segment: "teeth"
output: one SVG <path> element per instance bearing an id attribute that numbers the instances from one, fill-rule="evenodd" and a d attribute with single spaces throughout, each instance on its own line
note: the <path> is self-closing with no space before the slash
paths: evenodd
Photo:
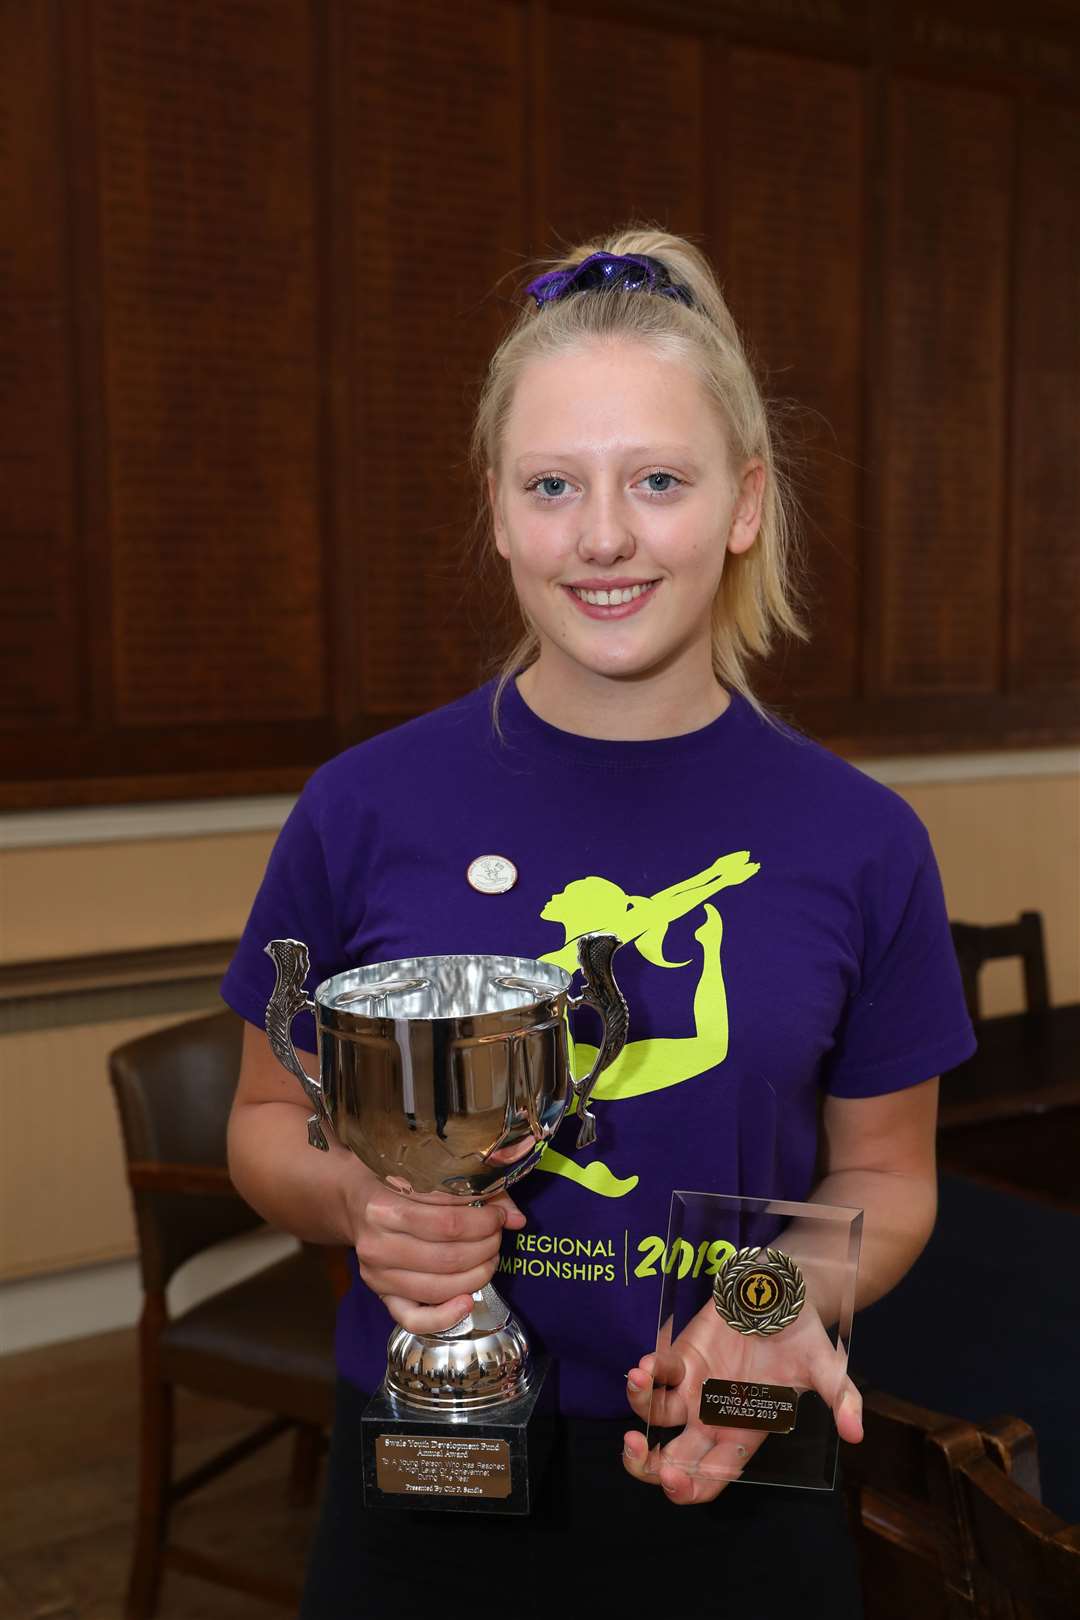
<path id="1" fill-rule="evenodd" d="M 622 605 L 638 598 L 651 588 L 654 582 L 613 590 L 594 590 L 571 587 L 576 595 L 590 605 L 608 606 L 613 605 Z"/>

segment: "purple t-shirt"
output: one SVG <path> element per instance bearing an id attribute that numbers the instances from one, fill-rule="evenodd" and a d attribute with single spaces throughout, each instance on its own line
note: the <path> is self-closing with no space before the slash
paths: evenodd
<path id="1" fill-rule="evenodd" d="M 305 941 L 313 961 L 309 987 L 351 966 L 417 955 L 483 952 L 555 959 L 572 970 L 581 932 L 613 931 L 624 941 L 614 965 L 631 1014 L 628 1046 L 595 1089 L 596 1144 L 577 1150 L 578 1117 L 567 1117 L 537 1168 L 512 1189 L 529 1222 L 524 1232 L 506 1234 L 496 1283 L 536 1343 L 558 1357 L 561 1408 L 572 1415 L 613 1416 L 625 1413 L 625 1371 L 655 1344 L 659 1270 L 674 1188 L 802 1200 L 813 1188 L 821 1093 L 860 1098 L 915 1085 L 962 1061 L 974 1050 L 934 857 L 923 825 L 901 798 L 811 741 L 763 719 L 738 695 L 720 718 L 693 734 L 648 741 L 593 740 L 553 728 L 532 713 L 511 682 L 501 699 L 501 738 L 491 724 L 491 686 L 346 751 L 314 773 L 279 837 L 222 993 L 242 1017 L 261 1026 L 275 977 L 264 944 L 282 936 Z M 340 1371 L 363 1390 L 379 1386 L 392 1319 L 357 1277 L 338 1314 L 337 1352 Z M 471 861 L 493 853 L 513 861 L 519 878 L 507 893 L 477 893 L 465 878 Z M 591 1058 L 597 1025 L 588 1009 L 573 1017 L 580 1073 Z M 296 1045 L 315 1051 L 313 1026 L 306 1014 L 293 1025 Z"/>

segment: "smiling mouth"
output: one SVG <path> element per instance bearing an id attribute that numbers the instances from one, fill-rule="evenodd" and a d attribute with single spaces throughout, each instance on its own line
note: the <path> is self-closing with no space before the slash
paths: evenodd
<path id="1" fill-rule="evenodd" d="M 601 589 L 589 589 L 567 585 L 568 590 L 581 601 L 593 606 L 617 606 L 626 604 L 638 599 L 655 588 L 659 581 L 653 580 L 631 586 L 609 590 Z"/>

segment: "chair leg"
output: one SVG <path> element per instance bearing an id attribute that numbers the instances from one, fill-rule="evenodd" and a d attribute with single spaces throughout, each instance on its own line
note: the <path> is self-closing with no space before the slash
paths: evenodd
<path id="1" fill-rule="evenodd" d="M 298 1425 L 295 1436 L 287 1495 L 289 1506 L 299 1508 L 309 1505 L 314 1497 L 323 1442 L 322 1430 L 318 1425 L 303 1423 Z"/>
<path id="2" fill-rule="evenodd" d="M 169 1516 L 174 1428 L 174 1393 L 172 1385 L 144 1376 L 142 1391 L 141 1447 L 135 1547 L 126 1608 L 126 1620 L 151 1620 L 157 1604 L 162 1576 L 162 1558 Z"/>

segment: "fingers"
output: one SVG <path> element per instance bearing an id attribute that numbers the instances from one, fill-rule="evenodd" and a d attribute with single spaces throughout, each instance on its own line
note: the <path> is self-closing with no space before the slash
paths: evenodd
<path id="1" fill-rule="evenodd" d="M 406 1197 L 382 1186 L 367 1199 L 355 1245 L 361 1279 L 382 1298 L 395 1322 L 414 1333 L 438 1333 L 453 1327 L 469 1309 L 472 1294 L 485 1286 L 495 1271 L 504 1230 L 520 1230 L 526 1223 L 523 1213 L 506 1194 L 476 1208 L 437 1194 L 429 1197 Z"/>
<path id="2" fill-rule="evenodd" d="M 361 1278 L 370 1289 L 384 1299 L 396 1321 L 413 1332 L 442 1331 L 463 1316 L 472 1293 L 484 1287 L 495 1273 L 503 1232 L 524 1225 L 523 1213 L 505 1196 L 479 1208 L 441 1197 L 410 1198 L 381 1187 L 367 1201 L 355 1245 Z"/>
<path id="3" fill-rule="evenodd" d="M 742 1431 L 717 1430 L 701 1423 L 696 1416 L 696 1386 L 687 1373 L 683 1356 L 670 1348 L 645 1357 L 627 1375 L 627 1398 L 636 1415 L 648 1423 L 652 1431 L 682 1428 L 674 1438 L 650 1447 L 645 1435 L 631 1430 L 624 1438 L 623 1465 L 627 1472 L 644 1483 L 660 1487 L 669 1500 L 680 1506 L 714 1500 L 731 1480 L 739 1477 L 745 1462 L 760 1442 L 761 1436 L 749 1436 Z M 675 1388 L 662 1381 L 662 1377 L 676 1379 Z"/>
<path id="4" fill-rule="evenodd" d="M 624 1447 L 622 1457 L 624 1469 L 633 1477 L 648 1485 L 659 1485 L 659 1475 L 656 1471 L 659 1448 L 655 1446 L 651 1454 L 645 1435 L 638 1431 L 628 1431 L 624 1436 Z"/>
<path id="5" fill-rule="evenodd" d="M 429 1273 L 443 1277 L 474 1270 L 495 1261 L 500 1251 L 500 1233 L 474 1243 L 460 1242 L 437 1243 L 420 1240 L 410 1236 L 393 1234 L 362 1244 L 369 1265 L 377 1265 L 381 1271 L 396 1269 Z"/>
<path id="6" fill-rule="evenodd" d="M 444 1332 L 454 1326 L 468 1312 L 472 1303 L 471 1294 L 458 1295 L 439 1306 L 422 1305 L 413 1299 L 388 1293 L 380 1296 L 394 1320 L 408 1331 L 417 1334 L 430 1334 Z"/>
<path id="7" fill-rule="evenodd" d="M 466 1271 L 447 1274 L 410 1269 L 399 1269 L 374 1266 L 360 1260 L 359 1269 L 361 1277 L 367 1287 L 380 1296 L 398 1295 L 426 1305 L 440 1306 L 463 1296 L 470 1298 L 490 1281 L 495 1269 L 491 1262 Z"/>
<path id="8" fill-rule="evenodd" d="M 706 1440 L 696 1471 L 691 1473 L 689 1457 L 683 1457 L 686 1467 L 679 1466 L 669 1458 L 670 1447 L 655 1446 L 650 1450 L 645 1436 L 636 1430 L 624 1435 L 623 1466 L 630 1475 L 645 1484 L 659 1487 L 670 1502 L 678 1506 L 687 1506 L 714 1500 L 741 1469 L 741 1462 L 723 1474 L 716 1468 L 708 1470 L 712 1445 Z M 694 1446 L 699 1446 L 703 1443 L 698 1439 Z"/>
<path id="9" fill-rule="evenodd" d="M 679 1504 L 712 1500 L 731 1482 L 740 1478 L 747 1464 L 763 1442 L 765 1435 L 760 1431 L 713 1426 L 694 1421 L 664 1447 L 661 1456 L 661 1481 L 670 1497 Z"/>
<path id="10" fill-rule="evenodd" d="M 386 1233 L 405 1236 L 431 1243 L 477 1243 L 501 1234 L 505 1226 L 523 1224 L 525 1217 L 507 1200 L 497 1200 L 479 1207 L 457 1203 L 430 1202 L 424 1199 L 407 1197 L 387 1189 L 381 1189 L 367 1202 L 366 1222 Z"/>
<path id="11" fill-rule="evenodd" d="M 686 1377 L 687 1370 L 685 1361 L 680 1351 L 669 1345 L 660 1347 L 655 1352 L 643 1357 L 639 1365 L 657 1384 L 673 1388 L 683 1382 Z"/>
<path id="12" fill-rule="evenodd" d="M 714 1476 L 701 1473 L 691 1474 L 665 1461 L 661 1465 L 659 1477 L 661 1487 L 667 1499 L 677 1506 L 691 1506 L 714 1500 L 732 1480 L 728 1477 Z"/>
<path id="13" fill-rule="evenodd" d="M 651 1368 L 656 1358 L 648 1355 L 627 1376 L 627 1397 L 631 1408 L 638 1417 L 657 1427 L 676 1427 L 686 1423 L 688 1415 L 686 1396 L 682 1388 L 673 1389 L 653 1378 Z"/>
<path id="14" fill-rule="evenodd" d="M 636 1415 L 643 1419 L 648 1419 L 653 1397 L 653 1381 L 648 1372 L 640 1365 L 627 1373 L 627 1396 L 629 1404 Z"/>

